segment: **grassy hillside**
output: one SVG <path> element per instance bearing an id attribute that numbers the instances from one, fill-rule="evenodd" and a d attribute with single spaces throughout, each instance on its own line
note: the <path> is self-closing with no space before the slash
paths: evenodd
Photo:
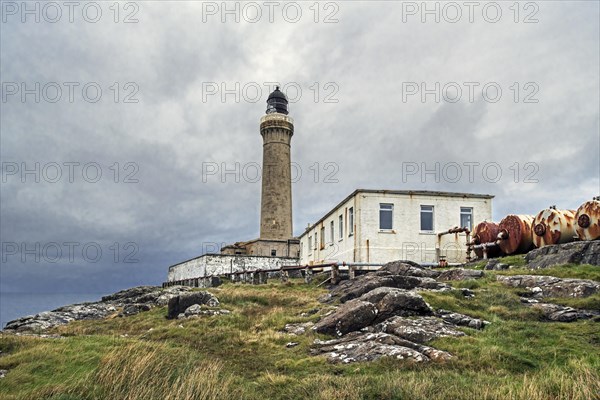
<path id="1" fill-rule="evenodd" d="M 309 348 L 315 338 L 325 336 L 308 333 L 302 336 L 292 336 L 279 332 L 286 323 L 316 320 L 320 313 L 304 317 L 300 314 L 316 308 L 327 309 L 316 300 L 325 290 L 296 280 L 283 285 L 275 281 L 263 286 L 227 284 L 211 290 L 232 314 L 184 320 L 165 320 L 166 308 L 159 308 L 127 318 L 77 322 L 51 331 L 65 337 L 56 339 L 6 335 L 0 336 L 0 369 L 8 369 L 7 377 L 0 380 L 0 399 L 7 399 L 261 399 L 587 399 L 600 398 L 600 331 L 598 323 L 583 321 L 571 323 L 543 323 L 536 311 L 520 304 L 517 290 L 497 284 L 492 274 L 482 280 L 452 283 L 456 287 L 468 287 L 475 291 L 475 299 L 465 299 L 458 290 L 444 293 L 421 292 L 432 307 L 449 309 L 485 319 L 492 322 L 484 331 L 465 329 L 469 337 L 436 339 L 431 345 L 457 356 L 445 364 L 412 364 L 406 361 L 384 359 L 371 363 L 331 365 L 324 358 L 309 356 Z M 563 276 L 598 279 L 598 266 L 564 266 L 535 272 Z M 599 297 L 571 301 L 598 308 Z M 516 269 L 494 273 L 510 274 L 529 273 L 533 271 Z M 297 347 L 285 348 L 289 341 L 300 342 Z"/>

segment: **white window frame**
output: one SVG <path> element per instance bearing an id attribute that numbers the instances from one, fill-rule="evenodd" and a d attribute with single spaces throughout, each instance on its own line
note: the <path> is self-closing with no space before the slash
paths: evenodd
<path id="1" fill-rule="evenodd" d="M 465 215 L 470 215 L 470 226 L 466 227 L 471 231 L 473 230 L 473 207 L 465 207 L 461 206 L 460 209 L 460 217 L 459 215 L 460 228 L 463 228 L 462 223 L 462 216 Z M 465 212 L 462 210 L 469 210 L 469 212 Z"/>
<path id="2" fill-rule="evenodd" d="M 339 232 L 339 239 L 340 241 L 343 240 L 343 235 L 344 231 L 343 226 L 343 216 L 341 213 L 338 218 L 339 222 L 338 224 Z"/>
<path id="3" fill-rule="evenodd" d="M 348 229 L 348 236 L 353 236 L 354 232 L 354 208 L 352 207 L 350 207 L 348 211 L 349 228 Z"/>
<path id="4" fill-rule="evenodd" d="M 379 230 L 382 231 L 392 231 L 394 227 L 393 221 L 394 209 L 394 205 L 391 203 L 379 203 Z M 382 222 L 381 215 L 382 211 L 391 213 L 391 227 L 387 228 L 382 228 Z"/>
<path id="5" fill-rule="evenodd" d="M 420 212 L 419 217 L 420 215 L 419 224 L 420 232 L 423 233 L 434 233 L 435 229 L 435 206 L 431 205 L 420 205 Z M 430 213 L 431 213 L 431 230 L 423 230 L 422 227 L 422 216 L 423 212 Z M 431 211 L 428 210 L 424 211 L 423 208 L 425 207 L 431 207 Z"/>
<path id="6" fill-rule="evenodd" d="M 335 238 L 335 234 L 334 230 L 335 222 L 336 221 L 332 220 L 330 222 L 330 245 L 333 245 Z"/>

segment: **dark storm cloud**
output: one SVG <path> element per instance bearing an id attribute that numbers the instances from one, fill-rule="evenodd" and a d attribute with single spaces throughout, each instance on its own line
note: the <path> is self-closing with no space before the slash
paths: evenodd
<path id="1" fill-rule="evenodd" d="M 158 283 L 165 279 L 167 266 L 233 241 L 255 238 L 258 234 L 260 182 L 249 182 L 241 173 L 245 165 L 261 162 L 263 150 L 257 122 L 265 110 L 266 82 L 298 83 L 302 96 L 289 106 L 297 128 L 292 143 L 292 156 L 303 174 L 294 185 L 294 226 L 297 234 L 356 188 L 428 189 L 494 193 L 494 218 L 499 219 L 508 212 L 534 213 L 551 204 L 572 209 L 599 192 L 598 3 L 540 3 L 539 24 L 515 24 L 507 7 L 501 22 L 422 23 L 418 15 L 402 23 L 402 3 L 339 3 L 338 24 L 315 23 L 307 5 L 300 23 L 290 23 L 276 16 L 274 24 L 262 19 L 257 23 L 221 23 L 219 14 L 203 22 L 202 3 L 139 2 L 138 24 L 115 24 L 107 8 L 101 22 L 20 23 L 10 18 L 2 27 L 2 82 L 97 82 L 103 89 L 102 101 L 90 104 L 79 97 L 73 102 L 20 102 L 18 97 L 2 104 L 2 162 L 31 163 L 95 162 L 102 166 L 103 179 L 94 184 L 83 180 L 35 183 L 10 176 L 2 186 L 2 241 L 20 243 L 98 243 L 105 252 L 100 261 L 32 262 L 13 255 L 2 263 L 0 290 L 27 291 L 107 291 L 143 283 Z M 501 102 L 486 102 L 480 95 L 471 103 L 465 93 L 458 103 L 402 96 L 406 82 L 425 83 L 429 89 L 437 82 L 498 82 L 504 91 Z M 495 184 L 481 178 L 452 182 L 415 175 L 404 181 L 402 172 L 407 162 L 425 166 L 495 162 L 502 167 L 503 179 Z M 235 88 L 235 83 L 261 85 L 262 97 L 254 102 L 231 95 L 206 95 L 206 84 Z M 526 82 L 538 84 L 537 104 L 514 103 L 510 86 L 518 81 L 523 97 Z M 138 246 L 137 263 L 123 263 L 123 246 L 131 241 Z M 202 176 L 207 165 L 238 169 L 240 176 L 216 174 Z M 127 81 L 138 85 L 137 103 L 122 103 Z M 537 164 L 536 183 L 523 183 L 524 163 Z M 137 183 L 123 183 L 126 162 L 135 163 Z M 114 103 L 110 86 L 119 81 L 121 101 Z M 114 183 L 111 167 L 118 161 L 121 181 Z M 121 246 L 118 263 L 109 247 L 116 242 Z M 518 162 L 521 174 L 516 183 L 510 167 Z M 324 102 L 334 86 L 336 103 Z"/>

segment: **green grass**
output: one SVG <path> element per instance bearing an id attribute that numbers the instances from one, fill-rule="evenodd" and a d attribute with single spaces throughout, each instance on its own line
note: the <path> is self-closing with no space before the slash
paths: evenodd
<path id="1" fill-rule="evenodd" d="M 476 281 L 454 282 L 455 287 L 469 287 L 476 293 L 473 299 L 464 298 L 459 290 L 421 293 L 432 307 L 449 309 L 485 319 L 493 323 L 481 332 L 464 327 L 467 337 L 438 339 L 430 344 L 456 355 L 450 362 L 418 364 L 385 358 L 375 362 L 333 366 L 322 357 L 310 357 L 309 350 L 314 338 L 325 338 L 310 332 L 297 338 L 280 332 L 285 323 L 314 321 L 327 310 L 316 299 L 327 291 L 297 280 L 283 284 L 274 281 L 262 286 L 228 284 L 211 290 L 232 314 L 185 320 L 165 320 L 166 308 L 159 308 L 127 318 L 114 318 L 98 321 L 80 321 L 55 329 L 63 339 L 44 339 L 33 337 L 0 336 L 0 369 L 9 369 L 6 378 L 0 380 L 0 399 L 325 399 L 592 399 L 600 394 L 600 330 L 597 323 L 585 320 L 567 324 L 541 322 L 539 312 L 521 304 L 515 289 L 503 286 L 496 282 L 493 274 L 486 271 L 486 278 Z M 564 266 L 550 271 L 566 274 L 570 271 L 579 276 L 593 276 L 595 272 L 587 267 Z M 321 307 L 320 313 L 304 317 L 300 314 Z M 291 341 L 299 342 L 298 346 L 287 349 L 285 344 Z"/>

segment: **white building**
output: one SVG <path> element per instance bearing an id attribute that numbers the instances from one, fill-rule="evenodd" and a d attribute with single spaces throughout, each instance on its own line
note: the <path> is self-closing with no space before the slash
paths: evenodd
<path id="1" fill-rule="evenodd" d="M 427 191 L 402 191 L 357 189 L 318 221 L 307 228 L 300 238 L 300 265 L 334 262 L 346 262 L 385 263 L 393 260 L 404 259 L 421 263 L 438 261 L 440 256 L 445 256 L 448 262 L 464 262 L 466 257 L 466 233 L 461 233 L 438 236 L 437 234 L 455 227 L 466 227 L 472 230 L 475 221 L 491 220 L 493 195 Z"/>

